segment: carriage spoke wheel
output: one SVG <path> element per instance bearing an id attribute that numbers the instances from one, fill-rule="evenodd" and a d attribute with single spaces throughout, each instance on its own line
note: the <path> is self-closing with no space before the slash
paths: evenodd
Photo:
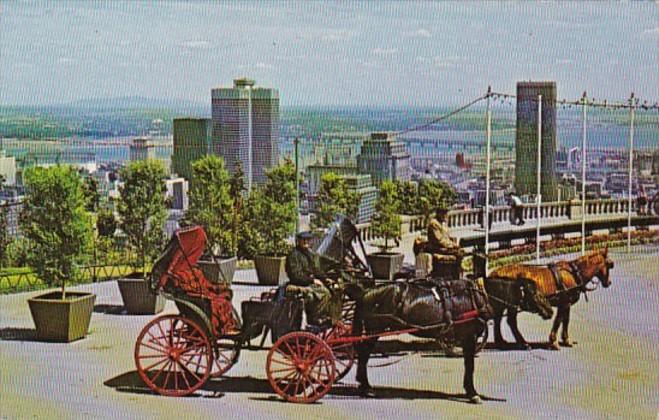
<path id="1" fill-rule="evenodd" d="M 213 378 L 219 378 L 232 368 L 238 359 L 240 350 L 240 343 L 231 339 L 221 338 L 217 340 L 213 350 L 214 358 L 214 362 L 210 377 Z"/>
<path id="2" fill-rule="evenodd" d="M 139 376 L 150 389 L 162 395 L 173 396 L 183 396 L 191 394 L 201 387 L 209 378 L 213 363 L 213 355 L 208 337 L 195 322 L 177 315 L 166 315 L 154 319 L 143 328 L 137 339 L 135 347 L 135 362 Z"/>
<path id="3" fill-rule="evenodd" d="M 268 353 L 266 364 L 266 371 L 268 379 L 274 391 L 286 401 L 298 403 L 312 403 L 323 397 L 331 388 L 336 376 L 336 369 L 334 357 L 331 348 L 318 336 L 305 332 L 291 332 L 279 338 Z"/>
<path id="4" fill-rule="evenodd" d="M 332 350 L 335 359 L 336 369 L 336 373 L 335 382 L 341 380 L 350 370 L 354 364 L 356 352 L 353 343 L 337 342 L 332 341 L 338 338 L 347 337 L 352 334 L 352 327 L 341 322 L 340 322 L 334 326 L 321 332 L 318 336 L 329 345 Z"/>

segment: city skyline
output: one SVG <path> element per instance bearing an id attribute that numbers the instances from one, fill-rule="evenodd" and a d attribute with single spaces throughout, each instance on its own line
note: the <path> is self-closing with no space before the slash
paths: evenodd
<path id="1" fill-rule="evenodd" d="M 577 98 L 585 90 L 594 97 L 623 101 L 633 91 L 652 100 L 658 90 L 659 34 L 657 3 L 336 3 L 241 3 L 237 4 L 121 2 L 103 3 L 83 3 L 3 2 L 0 13 L 0 65 L 0 105 L 53 105 L 83 100 L 139 96 L 149 98 L 207 103 L 210 89 L 245 75 L 265 86 L 275 86 L 280 90 L 282 106 L 438 106 L 456 104 L 483 93 L 489 84 L 501 91 L 513 92 L 517 80 L 556 80 L 559 86 L 558 97 Z"/>

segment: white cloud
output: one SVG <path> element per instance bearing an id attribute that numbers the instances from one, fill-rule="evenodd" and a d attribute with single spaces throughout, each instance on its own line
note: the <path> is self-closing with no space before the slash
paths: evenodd
<path id="1" fill-rule="evenodd" d="M 423 38 L 431 38 L 432 36 L 431 32 L 425 28 L 421 28 L 415 31 L 411 31 L 403 32 L 403 35 L 410 37 Z"/>
<path id="2" fill-rule="evenodd" d="M 643 34 L 648 35 L 659 35 L 659 26 L 653 28 L 649 28 L 643 31 Z"/>
<path id="3" fill-rule="evenodd" d="M 58 64 L 63 65 L 68 65 L 74 63 L 75 61 L 74 59 L 67 57 L 60 57 L 57 61 Z"/>
<path id="4" fill-rule="evenodd" d="M 346 41 L 352 38 L 353 34 L 346 30 L 326 29 L 321 32 L 320 38 L 324 41 Z"/>
<path id="5" fill-rule="evenodd" d="M 275 68 L 275 66 L 261 62 L 258 62 L 254 67 L 258 69 L 274 70 Z"/>
<path id="6" fill-rule="evenodd" d="M 180 44 L 184 47 L 191 49 L 206 49 L 211 47 L 211 43 L 205 40 L 187 40 Z"/>
<path id="7" fill-rule="evenodd" d="M 432 65 L 439 68 L 445 68 L 456 67 L 455 61 L 459 60 L 459 57 L 451 56 L 453 57 L 445 57 L 435 56 L 433 57 L 417 56 L 416 59 L 417 62 L 424 64 Z"/>
<path id="8" fill-rule="evenodd" d="M 398 51 L 397 49 L 393 48 L 386 48 L 384 49 L 379 47 L 372 50 L 371 49 L 371 53 L 381 57 L 386 57 L 395 55 Z"/>

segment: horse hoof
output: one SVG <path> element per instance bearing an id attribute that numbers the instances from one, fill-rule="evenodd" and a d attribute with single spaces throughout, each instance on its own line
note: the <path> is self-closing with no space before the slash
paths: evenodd
<path id="1" fill-rule="evenodd" d="M 482 400 L 480 396 L 478 395 L 474 395 L 469 398 L 469 402 L 473 404 L 479 405 L 482 404 Z"/>
<path id="2" fill-rule="evenodd" d="M 528 351 L 532 349 L 531 345 L 527 343 L 522 343 L 521 346 L 520 346 L 522 350 L 524 350 Z"/>
<path id="3" fill-rule="evenodd" d="M 565 340 L 560 343 L 561 346 L 570 348 L 572 347 L 577 343 L 570 340 Z"/>
<path id="4" fill-rule="evenodd" d="M 554 342 L 549 344 L 549 349 L 552 350 L 560 350 L 560 348 L 557 342 Z"/>

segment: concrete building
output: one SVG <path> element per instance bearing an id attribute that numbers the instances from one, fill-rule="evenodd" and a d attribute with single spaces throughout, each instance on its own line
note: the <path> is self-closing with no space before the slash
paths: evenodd
<path id="1" fill-rule="evenodd" d="M 356 223 L 365 223 L 370 221 L 375 212 L 375 207 L 378 196 L 378 189 L 372 185 L 371 175 L 367 174 L 360 174 L 358 175 L 344 175 L 343 177 L 346 181 L 349 191 L 356 192 L 360 198 Z"/>
<path id="2" fill-rule="evenodd" d="M 543 202 L 555 201 L 557 197 L 556 158 L 557 141 L 556 136 L 556 82 L 517 82 L 517 101 L 516 110 L 517 114 L 515 146 L 516 150 L 515 179 L 515 188 L 518 195 L 535 195 L 537 191 L 538 103 L 538 95 L 542 95 L 541 148 L 541 193 Z"/>
<path id="3" fill-rule="evenodd" d="M 176 118 L 173 122 L 173 142 L 172 165 L 172 172 L 188 180 L 191 180 L 192 174 L 192 163 L 197 160 L 202 158 L 209 153 L 211 134 L 211 120 L 204 118 Z"/>
<path id="4" fill-rule="evenodd" d="M 0 174 L 4 179 L 4 184 L 7 185 L 12 186 L 16 185 L 16 175 L 17 171 L 16 166 L 16 161 L 15 157 L 6 155 L 6 151 L 2 150 L 0 153 Z"/>
<path id="5" fill-rule="evenodd" d="M 141 160 L 152 159 L 156 158 L 154 146 L 151 142 L 149 138 L 145 138 L 134 138 L 131 143 L 129 147 L 129 160 L 132 162 Z"/>
<path id="6" fill-rule="evenodd" d="M 308 193 L 312 195 L 317 194 L 320 187 L 320 183 L 323 175 L 332 172 L 338 175 L 358 175 L 358 170 L 356 166 L 328 165 L 309 165 L 306 169 L 305 177 L 308 182 Z"/>
<path id="7" fill-rule="evenodd" d="M 360 155 L 358 156 L 357 161 L 359 172 L 363 174 L 371 174 L 374 185 L 378 185 L 384 180 L 401 180 L 405 181 L 410 179 L 411 172 L 410 165 L 410 155 L 406 148 L 405 143 L 396 139 L 395 135 L 391 133 L 381 132 L 372 133 L 369 138 L 365 140 L 362 146 Z"/>
<path id="8" fill-rule="evenodd" d="M 171 204 L 170 209 L 174 210 L 187 211 L 189 202 L 188 199 L 189 184 L 187 180 L 182 177 L 177 177 L 175 178 L 170 178 L 165 181 L 166 189 L 166 197 L 171 200 Z"/>
<path id="9" fill-rule="evenodd" d="M 211 152 L 224 158 L 227 169 L 232 173 L 236 170 L 239 161 L 241 162 L 245 177 L 245 184 L 248 189 L 253 185 L 263 184 L 267 180 L 266 171 L 278 163 L 279 113 L 279 90 L 256 87 L 254 80 L 243 78 L 234 80 L 233 88 L 217 88 L 211 90 L 212 104 L 212 141 Z"/>

